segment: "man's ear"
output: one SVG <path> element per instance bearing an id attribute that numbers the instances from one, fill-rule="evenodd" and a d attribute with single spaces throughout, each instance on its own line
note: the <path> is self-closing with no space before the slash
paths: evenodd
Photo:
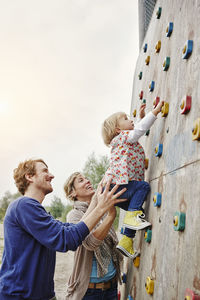
<path id="1" fill-rule="evenodd" d="M 33 175 L 27 174 L 25 174 L 25 176 L 26 180 L 30 182 L 30 183 L 33 182 Z"/>

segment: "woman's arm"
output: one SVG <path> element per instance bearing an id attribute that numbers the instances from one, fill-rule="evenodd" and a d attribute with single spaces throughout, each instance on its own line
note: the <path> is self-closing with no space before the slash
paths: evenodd
<path id="1" fill-rule="evenodd" d="M 115 206 L 112 213 L 112 210 L 109 211 L 109 213 L 99 225 L 99 226 L 92 231 L 85 239 L 82 244 L 87 250 L 93 251 L 98 247 L 99 247 L 106 236 L 109 230 L 113 223 L 116 213 Z M 76 209 L 74 209 L 70 211 L 67 216 L 67 220 L 68 222 L 76 224 L 79 223 L 83 216 L 83 212 L 80 211 Z"/>
<path id="2" fill-rule="evenodd" d="M 110 228 L 111 227 L 116 216 L 116 209 L 114 206 L 113 209 L 110 210 L 108 214 L 104 219 L 102 222 L 93 233 L 94 237 L 99 240 L 103 241 L 104 239 L 107 235 Z"/>
<path id="3" fill-rule="evenodd" d="M 104 191 L 101 185 L 99 185 L 96 194 L 98 201 L 98 202 L 95 208 L 88 214 L 83 216 L 84 217 L 80 220 L 82 221 L 86 224 L 90 232 L 93 229 L 100 220 L 105 213 L 110 211 L 114 206 L 116 204 L 122 202 L 127 201 L 127 199 L 118 199 L 119 196 L 123 194 L 126 190 L 126 188 L 122 189 L 122 190 L 115 194 L 119 186 L 120 185 L 115 185 L 110 191 L 109 188 L 111 183 L 111 179 L 106 183 Z"/>

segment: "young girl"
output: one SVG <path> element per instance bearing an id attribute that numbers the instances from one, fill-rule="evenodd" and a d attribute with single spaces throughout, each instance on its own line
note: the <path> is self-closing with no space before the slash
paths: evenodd
<path id="1" fill-rule="evenodd" d="M 104 121 L 102 128 L 102 134 L 104 142 L 107 146 L 111 146 L 111 152 L 110 165 L 105 175 L 105 181 L 111 178 L 113 185 L 118 184 L 120 185 L 117 191 L 118 191 L 125 187 L 128 188 L 126 192 L 122 194 L 121 198 L 127 198 L 127 201 L 118 204 L 119 207 L 127 211 L 123 224 L 125 227 L 124 235 L 120 241 L 117 247 L 123 254 L 132 258 L 136 257 L 139 254 L 133 248 L 133 239 L 137 230 L 150 226 L 152 224 L 143 219 L 145 216 L 143 212 L 142 206 L 150 189 L 150 187 L 148 183 L 144 181 L 144 162 L 145 156 L 144 151 L 138 140 L 153 124 L 156 119 L 157 114 L 160 112 L 164 102 L 160 102 L 154 109 L 145 116 L 145 104 L 141 105 L 140 110 L 140 114 L 141 120 L 134 126 L 133 121 L 129 119 L 125 113 L 121 112 L 113 114 Z"/>

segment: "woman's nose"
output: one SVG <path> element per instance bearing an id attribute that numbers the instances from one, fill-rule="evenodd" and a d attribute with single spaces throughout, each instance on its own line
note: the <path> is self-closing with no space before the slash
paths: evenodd
<path id="1" fill-rule="evenodd" d="M 54 177 L 54 175 L 50 173 L 49 172 L 49 176 L 52 180 Z"/>

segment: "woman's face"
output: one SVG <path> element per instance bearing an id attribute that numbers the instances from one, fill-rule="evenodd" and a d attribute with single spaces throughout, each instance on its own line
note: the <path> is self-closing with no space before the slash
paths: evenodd
<path id="1" fill-rule="evenodd" d="M 74 188 L 76 197 L 78 201 L 80 201 L 89 202 L 90 204 L 91 199 L 95 192 L 89 180 L 81 174 L 80 174 L 75 178 L 74 183 Z"/>

